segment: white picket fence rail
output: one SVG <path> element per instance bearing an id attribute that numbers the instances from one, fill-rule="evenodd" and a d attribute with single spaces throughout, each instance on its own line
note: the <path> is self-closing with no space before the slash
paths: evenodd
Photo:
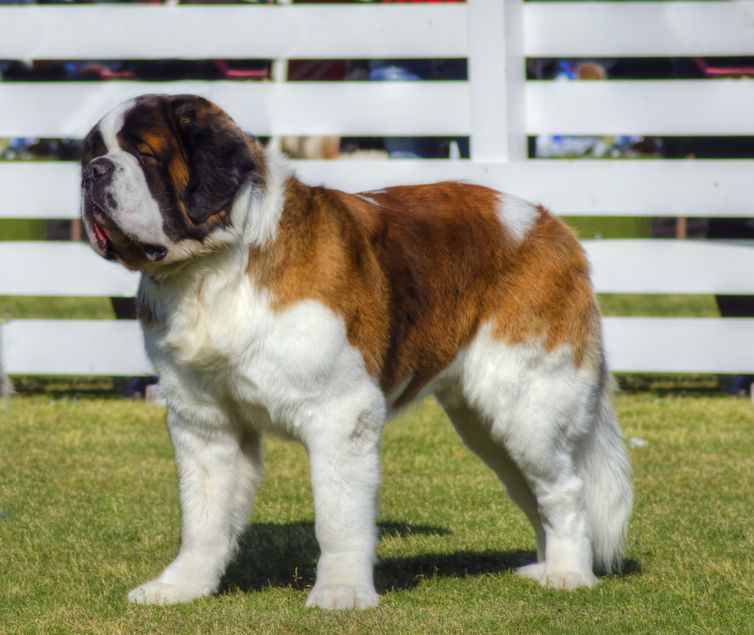
<path id="1" fill-rule="evenodd" d="M 166 6 L 46 6 L 0 7 L 0 59 L 101 59 L 220 58 L 259 59 L 468 58 L 469 81 L 439 82 L 251 82 L 235 81 L 0 83 L 0 136 L 82 136 L 98 118 L 123 99 L 146 92 L 199 93 L 217 102 L 255 134 L 425 135 L 468 136 L 472 144 L 470 161 L 303 161 L 296 164 L 302 179 L 354 191 L 389 185 L 456 178 L 489 185 L 544 204 L 562 215 L 615 216 L 754 217 L 754 160 L 551 161 L 526 159 L 526 136 L 544 134 L 754 135 L 754 80 L 674 80 L 585 82 L 525 81 L 524 57 L 568 57 L 754 55 L 754 2 L 523 2 L 519 0 L 472 0 L 465 4 L 390 5 Z M 744 242 L 603 240 L 586 242 L 598 291 L 628 293 L 754 293 L 754 248 Z M 610 318 L 605 320 L 607 345 L 613 369 L 629 371 L 674 372 L 754 372 L 754 319 Z M 0 328 L 0 353 L 9 372 L 36 374 L 133 374 L 149 372 L 137 325 L 128 321 L 16 320 Z M 0 295 L 130 296 L 136 287 L 136 276 L 95 257 L 84 244 L 0 242 Z M 0 162 L 0 218 L 75 218 L 79 212 L 78 165 L 61 162 Z"/>

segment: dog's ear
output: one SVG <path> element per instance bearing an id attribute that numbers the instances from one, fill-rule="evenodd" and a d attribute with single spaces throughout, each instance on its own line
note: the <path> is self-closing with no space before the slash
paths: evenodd
<path id="1" fill-rule="evenodd" d="M 177 96 L 173 102 L 173 120 L 182 143 L 189 174 L 188 184 L 184 196 L 184 200 L 189 218 L 196 225 L 203 223 L 211 216 L 227 209 L 233 200 L 238 189 L 254 168 L 254 162 L 242 132 L 229 116 L 208 101 L 194 96 Z"/>

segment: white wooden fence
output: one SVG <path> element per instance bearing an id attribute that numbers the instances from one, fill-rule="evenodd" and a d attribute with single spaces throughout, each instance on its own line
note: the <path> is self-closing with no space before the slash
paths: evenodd
<path id="1" fill-rule="evenodd" d="M 616 216 L 754 216 L 754 160 L 663 161 L 527 160 L 526 135 L 545 134 L 754 135 L 754 81 L 694 80 L 565 82 L 524 80 L 525 56 L 568 57 L 754 55 L 754 2 L 598 2 L 524 3 L 520 0 L 470 0 L 467 4 L 379 5 L 0 7 L 0 59 L 321 58 L 330 59 L 464 57 L 470 62 L 468 82 L 391 82 L 251 83 L 235 81 L 0 83 L 0 136 L 82 136 L 98 118 L 123 99 L 145 92 L 191 92 L 205 95 L 229 111 L 245 128 L 259 135 L 461 135 L 471 137 L 470 161 L 305 161 L 296 166 L 303 179 L 354 191 L 394 184 L 460 178 L 496 187 L 544 204 L 561 215 Z M 593 264 L 595 286 L 601 292 L 754 294 L 754 249 L 748 245 L 694 241 L 604 240 L 584 241 Z M 614 369 L 629 371 L 685 372 L 754 372 L 754 319 L 610 318 L 605 320 L 608 352 Z M 137 325 L 128 321 L 16 320 L 0 329 L 0 344 L 7 372 L 37 374 L 132 374 L 149 372 Z M 0 242 L 0 295 L 124 296 L 135 292 L 136 278 L 76 243 Z M 0 162 L 0 218 L 76 218 L 79 210 L 79 167 L 73 163 Z"/>

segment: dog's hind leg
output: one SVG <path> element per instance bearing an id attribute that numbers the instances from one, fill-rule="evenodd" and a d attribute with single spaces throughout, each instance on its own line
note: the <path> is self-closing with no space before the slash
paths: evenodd
<path id="1" fill-rule="evenodd" d="M 490 435 L 497 443 L 501 443 L 522 474 L 536 500 L 545 537 L 544 567 L 534 566 L 522 572 L 537 578 L 542 585 L 562 589 L 589 587 L 598 583 L 593 571 L 592 522 L 587 506 L 586 476 L 579 468 L 579 456 L 586 439 L 594 434 L 603 380 L 600 368 L 588 363 L 576 367 L 569 346 L 547 351 L 540 341 L 511 345 L 490 336 L 489 331 L 481 334 L 468 350 L 463 381 L 464 393 L 472 407 L 479 409 L 490 424 Z"/>
<path id="2" fill-rule="evenodd" d="M 459 435 L 466 445 L 475 453 L 493 470 L 504 485 L 510 498 L 524 513 L 535 531 L 537 554 L 537 563 L 518 568 L 517 573 L 531 577 L 538 577 L 544 568 L 545 548 L 545 532 L 540 518 L 537 501 L 528 483 L 502 443 L 494 440 L 490 434 L 490 425 L 484 422 L 479 412 L 469 406 L 459 391 L 454 390 L 436 395 Z"/>
<path id="3" fill-rule="evenodd" d="M 238 538 L 246 523 L 257 481 L 261 473 L 261 446 L 258 434 L 250 430 L 242 431 L 229 427 L 206 429 L 189 425 L 173 414 L 168 415 L 168 425 L 175 452 L 179 484 L 179 496 L 182 518 L 181 545 L 177 557 L 158 577 L 128 592 L 128 600 L 142 604 L 171 604 L 184 602 L 216 592 L 225 569 L 234 554 Z"/>

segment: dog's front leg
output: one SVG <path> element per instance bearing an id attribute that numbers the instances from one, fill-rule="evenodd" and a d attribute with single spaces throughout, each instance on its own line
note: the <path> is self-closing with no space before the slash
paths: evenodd
<path id="1" fill-rule="evenodd" d="M 376 540 L 377 493 L 379 481 L 379 454 L 380 438 L 384 409 L 378 406 L 344 417 L 352 409 L 337 407 L 330 410 L 330 422 L 317 427 L 307 442 L 313 488 L 315 509 L 315 529 L 321 552 L 317 567 L 316 582 L 305 605 L 331 609 L 365 608 L 377 605 L 379 600 L 374 587 L 373 574 Z"/>
<path id="2" fill-rule="evenodd" d="M 210 429 L 192 426 L 173 413 L 168 415 L 168 426 L 175 453 L 179 484 L 179 495 L 182 517 L 182 530 L 180 550 L 174 561 L 156 578 L 132 590 L 127 596 L 131 602 L 146 604 L 173 604 L 187 601 L 216 592 L 222 575 L 235 550 L 238 537 L 246 524 L 256 484 L 261 472 L 261 448 L 259 434 L 249 431 L 242 432 L 230 427 L 217 427 Z"/>

